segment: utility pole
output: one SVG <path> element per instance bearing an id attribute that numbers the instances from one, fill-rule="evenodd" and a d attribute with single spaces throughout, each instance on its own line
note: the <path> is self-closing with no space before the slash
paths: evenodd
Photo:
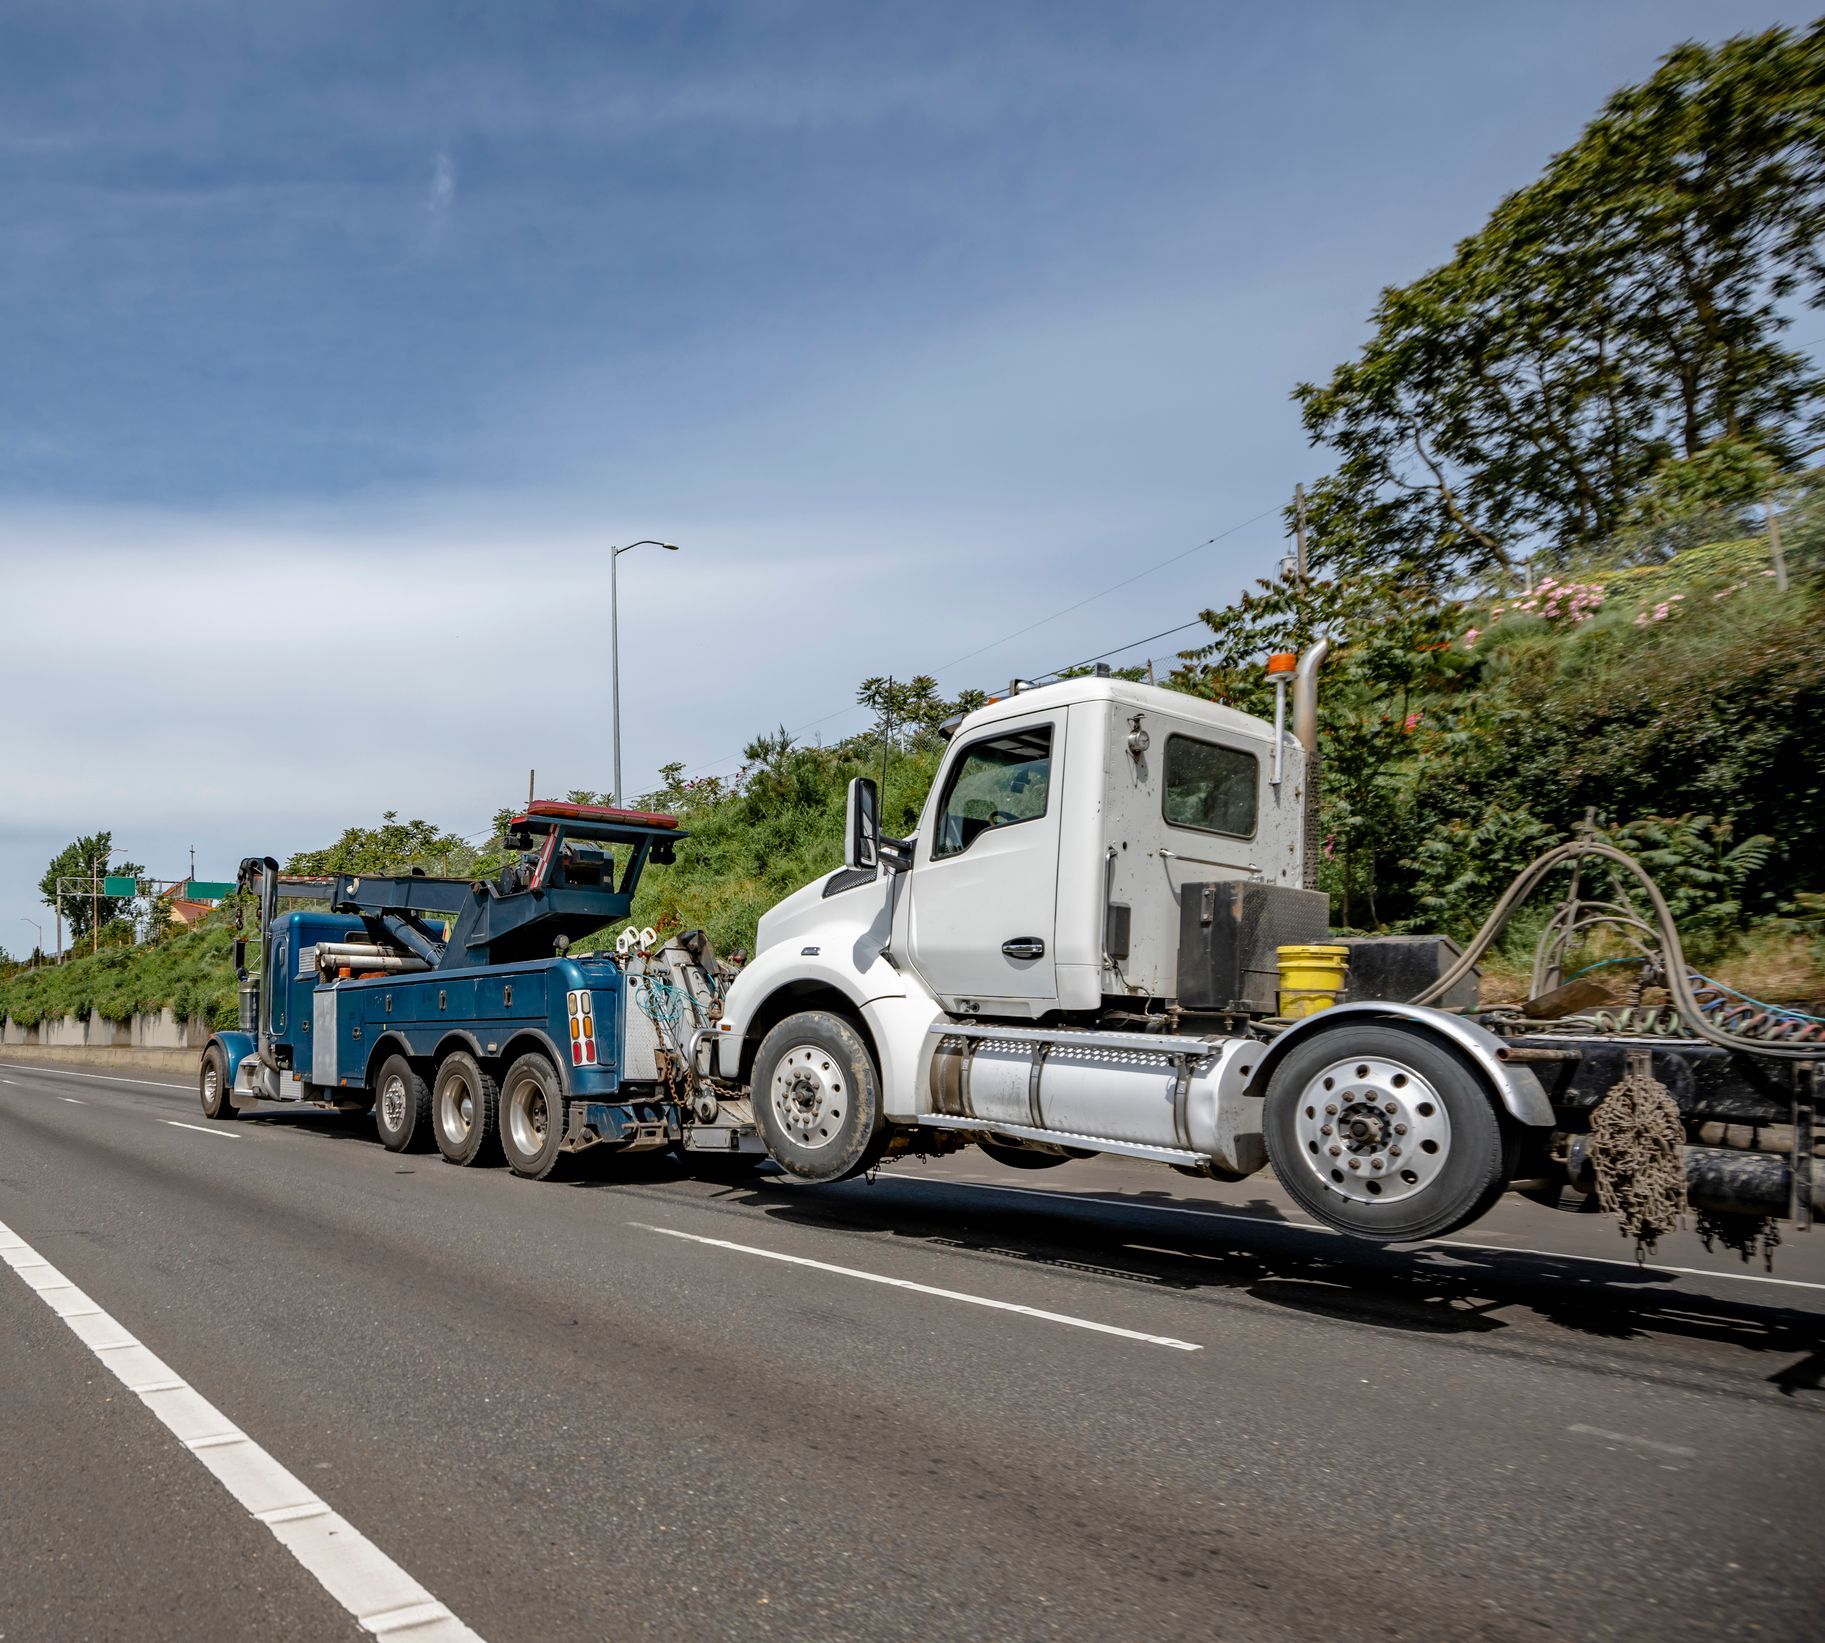
<path id="1" fill-rule="evenodd" d="M 1771 493 L 1765 500 L 1769 532 L 1771 557 L 1778 591 L 1786 592 L 1789 585 L 1784 558 L 1774 497 Z"/>
<path id="2" fill-rule="evenodd" d="M 529 768 L 528 798 L 527 803 L 529 812 L 534 801 L 536 782 L 536 768 Z"/>
<path id="3" fill-rule="evenodd" d="M 1303 482 L 1298 482 L 1295 488 L 1296 558 L 1296 570 L 1299 583 L 1304 584 L 1308 578 L 1306 508 Z"/>
<path id="4" fill-rule="evenodd" d="M 92 955 L 98 953 L 99 919 L 99 867 L 96 859 L 92 857 L 92 911 L 91 920 L 92 942 Z"/>

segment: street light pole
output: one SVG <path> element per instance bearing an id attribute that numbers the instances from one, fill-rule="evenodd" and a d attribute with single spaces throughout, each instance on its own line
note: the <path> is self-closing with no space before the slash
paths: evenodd
<path id="1" fill-rule="evenodd" d="M 36 921 L 22 916 L 20 921 L 27 923 L 35 929 L 37 936 L 35 955 L 42 956 L 42 925 Z"/>
<path id="2" fill-rule="evenodd" d="M 618 588 L 617 561 L 622 554 L 642 545 L 652 545 L 670 551 L 678 551 L 677 545 L 652 539 L 643 539 L 623 546 L 611 547 L 611 714 L 612 718 L 614 803 L 625 808 L 626 802 L 622 782 L 618 647 Z"/>

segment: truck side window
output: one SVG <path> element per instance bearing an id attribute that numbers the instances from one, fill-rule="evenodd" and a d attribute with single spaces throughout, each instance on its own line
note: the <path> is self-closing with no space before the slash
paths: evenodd
<path id="1" fill-rule="evenodd" d="M 967 747 L 953 765 L 940 807 L 932 852 L 934 859 L 959 854 L 986 830 L 1036 819 L 1045 814 L 1048 798 L 1052 728 L 1044 724 L 990 736 Z"/>
<path id="2" fill-rule="evenodd" d="M 1163 811 L 1168 825 L 1240 838 L 1252 838 L 1256 830 L 1259 766 L 1253 754 L 1175 734 L 1167 738 Z"/>

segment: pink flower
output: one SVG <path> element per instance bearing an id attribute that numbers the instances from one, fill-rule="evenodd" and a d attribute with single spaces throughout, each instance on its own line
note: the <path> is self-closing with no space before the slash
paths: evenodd
<path id="1" fill-rule="evenodd" d="M 1475 643 L 1480 635 L 1480 629 L 1472 628 L 1464 635 L 1464 644 L 1466 649 L 1474 648 Z"/>

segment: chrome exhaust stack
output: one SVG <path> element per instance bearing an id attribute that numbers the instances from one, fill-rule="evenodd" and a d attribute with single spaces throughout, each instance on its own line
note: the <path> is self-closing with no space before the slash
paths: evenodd
<path id="1" fill-rule="evenodd" d="M 1332 638 L 1320 637 L 1299 658 L 1292 686 L 1293 732 L 1304 753 L 1304 806 L 1302 882 L 1306 890 L 1318 888 L 1318 867 L 1322 837 L 1319 808 L 1319 777 L 1317 691 L 1317 674 L 1333 645 Z"/>

